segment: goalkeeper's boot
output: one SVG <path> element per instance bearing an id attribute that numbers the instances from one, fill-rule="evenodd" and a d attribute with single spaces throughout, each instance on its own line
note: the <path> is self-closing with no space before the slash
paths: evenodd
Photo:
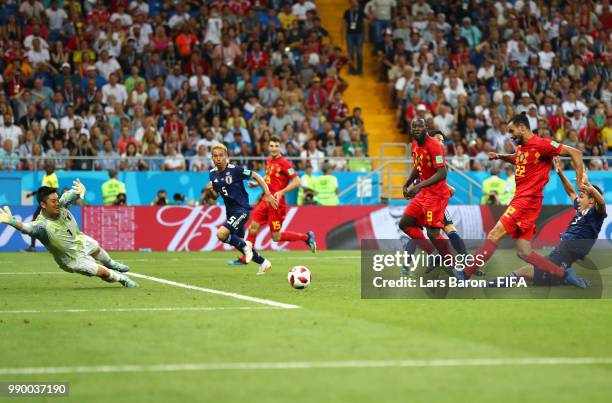
<path id="1" fill-rule="evenodd" d="M 565 276 L 564 278 L 566 282 L 580 288 L 587 288 L 590 284 L 591 283 L 584 280 L 584 279 L 577 276 L 574 270 L 570 267 L 566 267 L 564 271 L 565 271 Z"/>
<path id="2" fill-rule="evenodd" d="M 251 242 L 249 241 L 245 241 L 246 244 L 243 249 L 243 252 L 245 260 L 244 259 L 245 263 L 246 264 L 250 263 L 253 257 L 253 246 Z"/>
<path id="3" fill-rule="evenodd" d="M 129 271 L 129 267 L 126 265 L 119 262 L 114 261 L 109 265 L 110 267 L 109 268 L 118 272 L 123 273 L 127 272 Z"/>
<path id="4" fill-rule="evenodd" d="M 266 259 L 260 265 L 258 272 L 255 274 L 259 275 L 263 275 L 272 270 L 272 265 L 270 261 Z"/>
<path id="5" fill-rule="evenodd" d="M 244 255 L 238 258 L 239 259 L 227 261 L 227 265 L 233 266 L 246 265 Z"/>
<path id="6" fill-rule="evenodd" d="M 311 252 L 314 253 L 316 252 L 316 247 L 317 249 L 314 232 L 313 231 L 309 231 L 305 233 L 308 237 L 309 238 L 305 241 L 307 245 L 311 248 Z"/>
<path id="7" fill-rule="evenodd" d="M 122 278 L 119 281 L 119 283 L 123 286 L 127 288 L 135 288 L 139 287 L 139 285 L 128 277 L 129 276 L 123 275 L 122 274 Z"/>

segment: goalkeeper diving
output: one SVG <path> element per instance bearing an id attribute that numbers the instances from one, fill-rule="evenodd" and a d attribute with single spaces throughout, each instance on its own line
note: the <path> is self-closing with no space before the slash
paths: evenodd
<path id="1" fill-rule="evenodd" d="M 26 234 L 38 240 L 48 249 L 61 269 L 71 273 L 77 273 L 88 276 L 96 276 L 109 283 L 118 282 L 125 287 L 138 287 L 138 284 L 122 273 L 126 272 L 130 269 L 125 265 L 114 261 L 103 248 L 99 246 L 98 242 L 80 231 L 74 217 L 67 207 L 79 199 L 84 197 L 86 190 L 83 184 L 77 179 L 73 184 L 72 189 L 59 198 L 56 188 L 44 186 L 37 190 L 37 200 L 41 209 L 41 213 L 36 220 L 30 223 L 18 222 L 7 206 L 0 208 L 0 224 L 7 224 Z"/>

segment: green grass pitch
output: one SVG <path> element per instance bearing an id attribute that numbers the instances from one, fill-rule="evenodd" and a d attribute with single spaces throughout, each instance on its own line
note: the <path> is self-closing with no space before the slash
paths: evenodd
<path id="1" fill-rule="evenodd" d="M 350 361 L 502 359 L 554 357 L 612 357 L 612 300 L 430 300 L 360 300 L 360 262 L 358 252 L 333 252 L 313 254 L 292 252 L 264 253 L 274 264 L 271 274 L 255 277 L 256 266 L 228 267 L 224 261 L 237 257 L 235 253 L 116 253 L 112 256 L 129 264 L 134 272 L 196 286 L 301 306 L 297 309 L 280 309 L 258 303 L 140 279 L 141 289 L 130 289 L 58 270 L 49 254 L 0 253 L 0 381 L 62 381 L 70 383 L 70 398 L 29 399 L 33 401 L 108 402 L 226 402 L 233 401 L 282 402 L 550 402 L 608 402 L 612 393 L 612 364 L 558 365 L 469 365 L 397 367 L 366 367 Z M 339 361 L 345 368 L 235 368 L 232 363 L 281 363 Z M 314 276 L 311 288 L 294 291 L 287 283 L 287 270 L 300 263 L 310 268 Z M 52 374 L 5 374 L 9 368 L 50 368 L 67 367 L 72 372 Z M 169 371 L 151 371 L 149 366 L 196 364 L 204 367 Z M 77 367 L 109 366 L 108 372 L 78 373 Z M 126 365 L 142 366 L 128 373 L 119 369 Z M 225 370 L 206 365 L 230 365 Z M 74 308 L 84 312 L 66 312 Z"/>

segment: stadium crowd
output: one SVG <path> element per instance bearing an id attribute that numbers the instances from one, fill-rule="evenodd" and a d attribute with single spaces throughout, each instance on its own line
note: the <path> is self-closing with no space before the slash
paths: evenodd
<path id="1" fill-rule="evenodd" d="M 342 96 L 347 84 L 338 74 L 347 59 L 320 24 L 315 3 L 303 0 L 290 1 L 241 0 L 219 1 L 136 1 L 3 0 L 0 13 L 0 170 L 42 170 L 46 159 L 52 161 L 57 169 L 88 170 L 206 170 L 210 168 L 210 146 L 217 142 L 225 142 L 233 159 L 240 159 L 252 168 L 262 169 L 263 161 L 248 158 L 266 155 L 266 143 L 271 135 L 281 136 L 284 155 L 299 159 L 298 167 L 303 169 L 307 161 L 318 172 L 327 161 L 338 170 L 365 170 L 368 164 L 347 162 L 346 157 L 367 155 L 367 136 L 359 107 L 350 110 Z M 72 160 L 70 156 L 99 158 Z"/>
<path id="2" fill-rule="evenodd" d="M 363 35 L 368 34 L 374 45 L 381 79 L 387 82 L 392 105 L 397 109 L 398 126 L 407 132 L 410 120 L 416 116 L 425 117 L 430 127 L 439 129 L 446 134 L 446 149 L 451 166 L 461 170 L 489 170 L 493 167 L 487 157 L 487 152 L 512 153 L 514 147 L 506 130 L 506 122 L 516 113 L 526 112 L 532 129 L 542 136 L 581 149 L 587 159 L 587 167 L 592 170 L 608 170 L 607 158 L 612 152 L 612 43 L 611 36 L 612 18 L 610 1 L 518 0 L 488 0 L 476 1 L 452 0 L 372 0 L 367 2 L 354 0 L 344 16 L 350 59 L 356 73 L 361 73 Z"/>

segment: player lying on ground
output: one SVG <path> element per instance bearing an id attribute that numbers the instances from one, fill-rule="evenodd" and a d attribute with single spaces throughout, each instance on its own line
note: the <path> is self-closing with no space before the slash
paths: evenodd
<path id="1" fill-rule="evenodd" d="M 127 276 L 117 272 L 128 272 L 128 267 L 111 259 L 107 252 L 93 239 L 80 231 L 76 222 L 68 207 L 77 200 L 84 197 L 86 189 L 78 180 L 73 183 L 72 190 L 65 193 L 60 199 L 57 193 L 57 189 L 43 186 L 37 190 L 37 200 L 41 209 L 41 213 L 35 221 L 30 223 L 23 223 L 18 221 L 13 217 L 9 208 L 0 209 L 0 223 L 8 224 L 20 231 L 40 241 L 50 252 L 61 269 L 67 272 L 99 277 L 106 282 L 118 282 L 125 287 L 138 287 L 138 285 Z"/>
<path id="2" fill-rule="evenodd" d="M 278 202 L 271 193 L 265 181 L 256 172 L 228 163 L 228 155 L 226 146 L 222 144 L 215 144 L 212 148 L 212 159 L 215 167 L 210 170 L 210 180 L 206 188 L 213 191 L 216 199 L 220 194 L 226 207 L 226 221 L 224 225 L 218 228 L 217 236 L 220 241 L 231 245 L 244 254 L 246 264 L 252 260 L 260 265 L 258 275 L 264 274 L 272 268 L 272 263 L 254 251 L 252 242 L 243 240 L 245 233 L 244 226 L 248 219 L 251 208 L 243 180 L 255 179 L 263 189 L 265 201 L 273 208 L 277 208 Z"/>
<path id="3" fill-rule="evenodd" d="M 543 195 L 542 191 L 549 179 L 549 174 L 552 167 L 554 157 L 559 155 L 570 156 L 577 173 L 577 189 L 582 189 L 583 164 L 582 159 L 582 152 L 572 147 L 539 137 L 530 130 L 529 121 L 523 113 L 512 118 L 507 127 L 511 137 L 518 146 L 514 154 L 501 155 L 491 152 L 488 157 L 492 160 L 501 159 L 507 162 L 515 164 L 516 193 L 507 209 L 495 226 L 488 234 L 487 238 L 475 254 L 481 257 L 472 264 L 467 266 L 463 271 L 455 270 L 455 275 L 461 280 L 468 278 L 483 264 L 490 259 L 497 248 L 497 243 L 509 233 L 516 242 L 517 254 L 521 259 L 545 272 L 564 279 L 569 283 L 582 288 L 586 287 L 586 283 L 578 277 L 571 267 L 564 268 L 554 263 L 532 250 L 531 241 L 536 231 L 536 221 L 541 211 Z"/>
<path id="4" fill-rule="evenodd" d="M 573 203 L 576 213 L 565 232 L 560 234 L 560 244 L 552 251 L 548 257 L 552 262 L 563 267 L 572 265 L 575 261 L 584 259 L 590 251 L 597 239 L 604 221 L 607 216 L 605 201 L 599 188 L 589 183 L 585 173 L 582 182 L 582 187 L 577 198 L 575 190 L 570 182 L 563 173 L 561 161 L 557 157 L 556 164 L 556 170 L 563 184 L 564 189 Z M 539 286 L 550 286 L 561 285 L 566 282 L 563 278 L 554 276 L 531 265 L 526 265 L 503 277 L 498 278 L 489 282 L 489 286 L 508 286 L 513 284 L 512 278 L 524 278 Z"/>
<path id="5" fill-rule="evenodd" d="M 262 226 L 268 224 L 272 239 L 276 242 L 289 241 L 303 241 L 309 246 L 312 252 L 316 253 L 316 244 L 313 231 L 302 233 L 281 230 L 287 211 L 287 206 L 285 195 L 300 186 L 301 182 L 291 163 L 281 155 L 280 140 L 279 136 L 271 136 L 268 146 L 270 156 L 266 161 L 266 173 L 264 179 L 272 193 L 278 202 L 278 208 L 274 208 L 262 199 L 256 206 L 252 213 L 252 219 L 248 229 L 247 240 L 254 244 L 257 234 Z M 244 255 L 242 258 L 228 263 L 235 265 L 244 263 Z M 247 184 L 251 187 L 260 186 L 252 181 Z"/>
<path id="6" fill-rule="evenodd" d="M 438 141 L 428 135 L 426 121 L 421 118 L 416 118 L 411 122 L 412 150 L 414 162 L 414 167 L 403 188 L 404 197 L 411 200 L 399 222 L 399 228 L 415 242 L 422 250 L 431 255 L 437 249 L 446 262 L 452 254 L 448 242 L 440 233 L 440 229 L 444 227 L 444 214 L 450 198 L 450 193 L 446 180 L 447 172 L 443 147 Z M 427 235 L 429 240 L 425 238 L 422 227 L 426 227 Z M 414 183 L 418 177 L 419 183 Z"/>

